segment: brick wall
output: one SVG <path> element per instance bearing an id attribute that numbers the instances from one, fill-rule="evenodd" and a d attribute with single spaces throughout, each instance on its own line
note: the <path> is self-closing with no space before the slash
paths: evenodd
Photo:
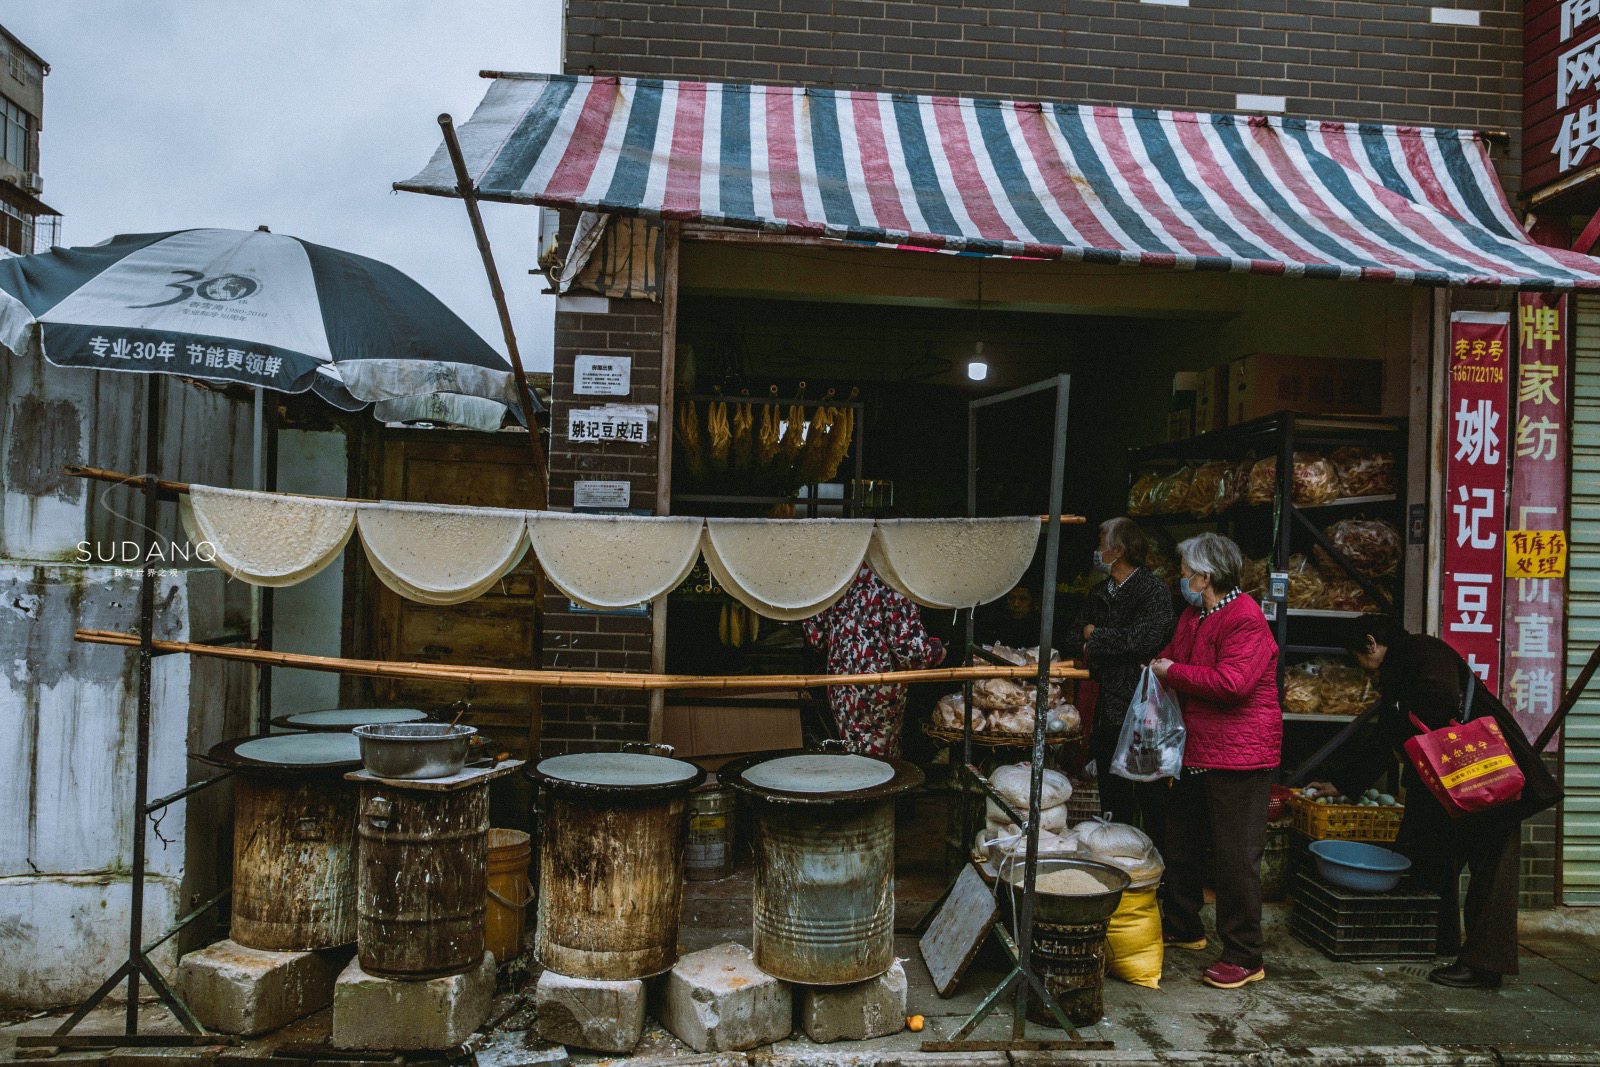
<path id="1" fill-rule="evenodd" d="M 611 300 L 606 314 L 556 313 L 552 407 L 549 502 L 553 509 L 571 508 L 574 482 L 582 478 L 630 481 L 632 508 L 655 509 L 657 501 L 658 469 L 655 429 L 650 446 L 572 446 L 565 441 L 566 413 L 576 400 L 582 406 L 609 401 L 659 405 L 663 317 L 662 305 L 648 300 Z M 551 590 L 546 598 L 544 664 L 547 669 L 650 671 L 652 664 L 651 622 L 648 618 L 570 613 L 560 595 Z M 544 693 L 542 745 L 543 755 L 617 747 L 622 741 L 647 740 L 650 700 L 642 693 L 614 690 L 551 688 Z M 633 358 L 632 391 L 630 397 L 575 398 L 572 393 L 575 356 L 580 354 L 625 355 Z"/>
<path id="2" fill-rule="evenodd" d="M 1498 162 L 1507 187 L 1515 190 L 1520 161 L 1522 10 L 1514 0 L 1439 0 L 1439 5 L 1480 10 L 1481 27 L 1432 25 L 1429 3 L 1356 0 L 1192 0 L 1188 8 L 1125 0 L 994 0 L 891 2 L 883 0 L 568 0 L 567 72 L 892 90 L 1216 111 L 1235 110 L 1237 93 L 1285 96 L 1290 116 L 1477 128 L 1510 132 L 1511 143 Z"/>

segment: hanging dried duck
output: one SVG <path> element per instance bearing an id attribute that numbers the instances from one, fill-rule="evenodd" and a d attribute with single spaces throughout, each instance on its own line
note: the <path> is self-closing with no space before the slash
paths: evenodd
<path id="1" fill-rule="evenodd" d="M 794 399 L 789 406 L 786 422 L 780 443 L 779 454 L 792 463 L 799 455 L 804 443 L 806 421 L 803 402 L 806 386 L 806 382 L 801 382 Z"/>
<path id="2" fill-rule="evenodd" d="M 819 481 L 829 449 L 829 437 L 832 432 L 835 418 L 835 409 L 827 405 L 826 401 L 832 399 L 835 391 L 829 388 L 813 415 L 805 437 L 805 447 L 796 464 L 798 484 L 806 485 Z"/>
<path id="3" fill-rule="evenodd" d="M 754 417 L 752 405 L 747 402 L 736 405 L 732 418 L 732 466 L 734 471 L 747 476 L 752 468 L 755 448 Z M 749 396 L 746 390 L 742 395 Z"/>
<path id="4" fill-rule="evenodd" d="M 685 400 L 679 403 L 677 407 L 675 438 L 680 448 L 686 470 L 691 480 L 698 481 L 705 476 L 705 459 L 703 442 L 701 437 L 698 410 L 694 402 Z"/>
<path id="5" fill-rule="evenodd" d="M 841 406 L 834 409 L 834 419 L 828 441 L 828 450 L 818 480 L 825 482 L 833 480 L 850 451 L 855 427 L 856 408 Z M 858 387 L 852 389 L 848 399 L 853 404 L 861 393 Z"/>
<path id="6" fill-rule="evenodd" d="M 779 447 L 782 421 L 780 406 L 774 403 L 762 404 L 761 421 L 758 442 L 758 455 L 760 465 L 764 468 L 770 467 Z M 774 385 L 769 387 L 769 396 L 775 400 L 779 389 Z"/>
<path id="7" fill-rule="evenodd" d="M 721 474 L 727 471 L 731 439 L 731 434 L 726 401 L 718 397 L 709 404 L 707 416 L 707 436 L 710 444 L 708 465 L 714 474 Z"/>

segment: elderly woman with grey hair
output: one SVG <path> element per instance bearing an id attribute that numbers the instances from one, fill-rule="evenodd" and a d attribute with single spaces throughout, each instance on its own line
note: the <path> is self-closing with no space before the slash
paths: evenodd
<path id="1" fill-rule="evenodd" d="M 1150 668 L 1178 698 L 1187 732 L 1183 771 L 1175 785 L 1168 806 L 1164 925 L 1166 942 L 1199 951 L 1208 944 L 1199 914 L 1203 900 L 1203 866 L 1208 842 L 1215 852 L 1216 930 L 1222 944 L 1221 959 L 1205 971 L 1201 980 L 1217 988 L 1232 989 L 1264 978 L 1259 866 L 1265 842 L 1266 811 L 1281 755 L 1282 719 L 1276 676 L 1278 650 L 1259 604 L 1238 588 L 1242 555 L 1233 540 L 1208 532 L 1180 543 L 1182 594 L 1190 605 L 1180 617 L 1174 637 Z"/>

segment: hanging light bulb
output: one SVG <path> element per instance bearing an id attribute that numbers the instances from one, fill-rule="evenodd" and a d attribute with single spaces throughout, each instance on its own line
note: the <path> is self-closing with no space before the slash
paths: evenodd
<path id="1" fill-rule="evenodd" d="M 984 346 L 981 340 L 976 343 L 973 357 L 968 361 L 966 369 L 969 380 L 979 382 L 986 380 L 989 373 L 989 365 L 984 355 Z"/>

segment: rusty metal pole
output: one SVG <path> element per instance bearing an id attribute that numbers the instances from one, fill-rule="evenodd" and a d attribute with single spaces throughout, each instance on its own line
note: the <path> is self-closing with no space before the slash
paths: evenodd
<path id="1" fill-rule="evenodd" d="M 547 490 L 548 483 L 546 458 L 539 437 L 539 429 L 532 395 L 515 337 L 506 298 L 479 209 L 475 187 L 469 175 L 451 115 L 440 114 L 438 119 L 457 179 L 457 192 L 464 202 L 496 305 L 519 396 L 527 422 L 541 493 Z"/>

